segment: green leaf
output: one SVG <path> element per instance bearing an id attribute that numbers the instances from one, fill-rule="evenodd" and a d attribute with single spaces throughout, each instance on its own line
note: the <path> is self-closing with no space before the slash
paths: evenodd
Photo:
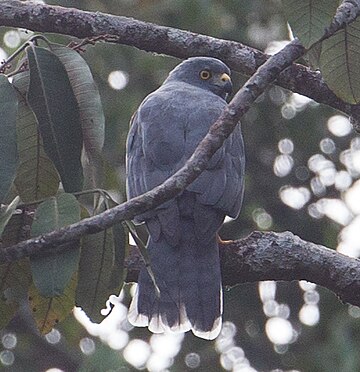
<path id="1" fill-rule="evenodd" d="M 326 28 L 330 25 L 339 4 L 338 0 L 286 0 L 282 2 L 285 14 L 293 32 L 300 40 L 304 47 L 308 48 L 322 37 Z"/>
<path id="2" fill-rule="evenodd" d="M 28 96 L 28 101 L 37 118 L 41 135 L 43 139 L 45 151 L 56 167 L 60 175 L 65 192 L 74 192 L 82 190 L 83 180 L 83 174 L 81 162 L 81 154 L 83 141 L 79 115 L 78 106 L 65 69 L 58 57 L 49 50 L 39 47 L 32 46 L 27 49 L 27 54 L 29 62 L 30 74 L 30 80 Z"/>
<path id="3" fill-rule="evenodd" d="M 1 236 L 3 246 L 8 246 L 13 245 L 19 242 L 19 241 L 27 239 L 29 237 L 30 227 L 33 218 L 28 216 L 32 214 L 27 211 L 23 211 L 22 209 L 21 213 L 17 213 L 13 214 L 6 226 Z"/>
<path id="4" fill-rule="evenodd" d="M 67 248 L 57 252 L 42 253 L 39 256 L 31 257 L 31 268 L 34 282 L 41 295 L 45 297 L 52 297 L 62 295 L 66 286 L 70 280 L 78 265 L 79 255 L 79 241 L 67 243 Z M 73 195 L 64 193 L 56 197 L 52 197 L 40 204 L 35 213 L 34 220 L 31 230 L 31 235 L 35 237 L 40 235 L 79 221 L 80 219 L 80 208 L 76 199 Z"/>
<path id="5" fill-rule="evenodd" d="M 85 152 L 89 160 L 91 187 L 98 187 L 102 186 L 104 170 L 103 171 L 102 150 L 104 144 L 105 126 L 105 118 L 98 89 L 95 83 L 90 69 L 85 60 L 81 57 L 79 53 L 74 50 L 58 44 L 51 44 L 50 48 L 54 54 L 58 57 L 63 64 L 67 72 L 79 108 L 80 120 L 82 128 Z"/>
<path id="6" fill-rule="evenodd" d="M 126 270 L 124 266 L 125 259 L 129 251 L 129 232 L 125 227 L 123 223 L 118 223 L 113 225 L 114 251 L 114 264 L 112 270 L 109 289 L 120 291 L 123 285 L 126 275 Z M 108 193 L 107 197 L 107 207 L 112 208 L 120 204 L 113 200 Z"/>
<path id="7" fill-rule="evenodd" d="M 28 89 L 30 75 L 27 71 L 19 74 L 15 75 L 12 82 L 18 94 L 19 102 L 19 109 L 17 119 L 17 133 L 19 162 L 14 183 L 22 201 L 26 203 L 42 199 L 55 195 L 59 186 L 59 175 L 54 165 L 45 153 L 42 139 L 39 132 L 36 119 L 26 100 L 26 96 Z"/>
<path id="8" fill-rule="evenodd" d="M 114 292 L 111 288 L 111 278 L 114 261 L 114 246 L 113 229 L 111 228 L 93 235 L 86 235 L 82 238 L 80 259 L 78 277 L 78 285 L 76 293 L 76 305 L 81 307 L 93 322 L 101 322 L 104 317 L 100 314 L 100 310 L 106 307 L 106 302 L 111 294 Z"/>
<path id="9" fill-rule="evenodd" d="M 6 76 L 0 74 L 0 203 L 3 202 L 9 190 L 14 179 L 17 165 L 17 150 L 16 127 L 16 117 L 18 106 L 18 102 L 16 93 Z"/>
<path id="10" fill-rule="evenodd" d="M 27 290 L 31 282 L 31 275 L 28 260 L 21 260 L 16 262 L 5 264 L 0 266 L 0 328 L 3 328 L 14 316 L 19 304 L 27 300 Z"/>
<path id="11" fill-rule="evenodd" d="M 311 69 L 315 70 L 319 70 L 320 68 L 319 64 L 320 54 L 321 56 L 322 43 L 319 43 L 315 45 L 308 50 L 304 57 L 304 59 Z"/>
<path id="12" fill-rule="evenodd" d="M 347 102 L 352 104 L 356 104 L 360 102 L 360 20 L 357 19 L 338 32 L 330 38 L 322 42 L 322 48 L 319 61 L 320 70 L 325 81 L 329 87 L 338 97 Z"/>
<path id="13" fill-rule="evenodd" d="M 56 44 L 51 44 L 51 50 L 60 60 L 63 64 L 66 70 L 79 107 L 80 118 L 83 131 L 84 146 L 89 158 L 95 157 L 99 157 L 102 151 L 104 142 L 105 124 L 105 118 L 98 89 L 95 83 L 90 69 L 88 65 L 78 52 L 64 46 Z"/>
<path id="14" fill-rule="evenodd" d="M 20 200 L 19 196 L 15 197 L 13 201 L 8 205 L 0 208 L 0 236 L 2 235 L 5 228 L 12 216 L 15 211 L 18 204 Z"/>
<path id="15" fill-rule="evenodd" d="M 109 289 L 120 290 L 123 284 L 126 275 L 124 265 L 126 254 L 128 250 L 129 245 L 128 238 L 128 234 L 126 230 L 125 232 L 124 226 L 120 223 L 113 225 L 114 250 L 114 263 L 111 274 L 110 281 Z"/>
<path id="16" fill-rule="evenodd" d="M 40 295 L 37 289 L 34 285 L 31 285 L 29 291 L 29 304 L 34 318 L 39 329 L 42 334 L 47 334 L 57 324 L 66 318 L 71 313 L 75 303 L 75 291 L 77 282 L 76 279 L 76 275 L 75 273 L 64 290 L 62 295 L 50 298 L 47 298 Z"/>
<path id="17" fill-rule="evenodd" d="M 8 324 L 15 315 L 16 312 L 19 306 L 17 303 L 12 301 L 10 296 L 10 299 L 9 296 L 9 290 L 5 291 L 2 291 L 2 293 L 0 293 L 0 311 L 1 315 L 0 320 L 0 330 L 1 330 L 8 325 Z"/>

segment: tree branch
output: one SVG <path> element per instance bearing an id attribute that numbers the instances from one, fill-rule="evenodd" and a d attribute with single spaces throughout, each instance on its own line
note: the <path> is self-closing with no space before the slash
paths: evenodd
<path id="1" fill-rule="evenodd" d="M 223 286 L 233 286 L 243 283 L 271 280 L 285 281 L 304 280 L 323 286 L 333 292 L 343 301 L 360 307 L 360 260 L 343 255 L 326 247 L 302 240 L 290 232 L 279 233 L 269 232 L 254 232 L 245 238 L 233 242 L 220 244 L 220 252 Z M 126 282 L 136 282 L 139 270 L 143 265 L 140 253 L 135 247 L 125 262 L 128 272 Z"/>
<path id="2" fill-rule="evenodd" d="M 180 58 L 187 58 L 193 56 L 211 56 L 219 58 L 229 65 L 233 70 L 249 76 L 255 73 L 259 66 L 263 64 L 269 57 L 260 51 L 237 42 L 219 39 L 208 36 L 140 21 L 130 18 L 61 7 L 14 0 L 2 0 L 0 7 L 0 25 L 5 26 L 26 28 L 33 31 L 57 33 L 68 35 L 80 38 L 90 38 L 102 35 L 111 35 L 108 41 L 126 45 L 134 46 L 142 50 L 165 54 Z M 339 99 L 326 85 L 318 71 L 313 71 L 302 65 L 295 64 L 281 74 L 278 78 L 276 83 L 285 88 L 313 99 L 319 103 L 325 104 L 344 112 L 360 122 L 360 106 L 348 104 Z M 347 0 L 340 7 L 332 24 L 325 33 L 325 37 L 328 37 L 348 23 L 355 19 L 360 12 L 360 4 L 358 0 Z"/>

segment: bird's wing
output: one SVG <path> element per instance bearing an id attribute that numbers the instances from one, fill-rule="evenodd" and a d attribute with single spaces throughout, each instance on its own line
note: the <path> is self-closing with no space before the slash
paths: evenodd
<path id="1" fill-rule="evenodd" d="M 165 90 L 160 88 L 145 99 L 134 116 L 128 137 L 127 146 L 127 189 L 128 199 L 142 194 L 161 184 L 179 169 L 184 162 L 185 146 L 184 130 L 186 114 L 178 108 L 179 100 L 174 91 Z M 179 223 L 179 212 L 176 200 L 170 200 L 153 210 L 136 217 L 135 221 L 140 222 L 146 220 L 148 228 L 151 232 L 153 239 L 157 239 L 162 231 L 166 236 L 168 241 L 172 244 L 177 244 L 180 232 Z"/>
<path id="2" fill-rule="evenodd" d="M 243 140 L 241 132 L 240 123 L 224 143 L 222 147 L 214 154 L 206 169 L 187 189 L 197 193 L 199 202 L 205 205 L 215 207 L 231 217 L 236 218 L 240 211 L 242 203 L 244 188 L 245 157 Z M 215 106 L 214 113 L 207 111 L 205 115 L 209 118 L 206 120 L 212 124 L 219 116 L 224 106 L 218 107 Z"/>
<path id="3" fill-rule="evenodd" d="M 240 123 L 239 123 L 233 132 L 225 142 L 225 148 L 226 156 L 225 154 L 226 172 L 226 185 L 220 198 L 217 202 L 215 206 L 224 211 L 231 217 L 235 218 L 239 215 L 243 199 L 244 189 L 245 165 L 245 153 L 243 140 L 241 132 Z"/>
<path id="4" fill-rule="evenodd" d="M 182 162 L 185 153 L 184 122 L 185 115 L 176 107 L 176 96 L 166 91 L 164 92 L 159 89 L 147 97 L 141 105 L 132 120 L 127 142 L 127 164 L 128 196 L 129 198 L 140 195 L 161 184 L 177 170 Z"/>
<path id="5" fill-rule="evenodd" d="M 140 130 L 137 116 L 138 112 L 136 111 L 131 118 L 130 123 L 130 127 L 127 139 L 126 148 L 126 169 L 127 173 L 126 182 L 126 186 L 127 198 L 130 199 L 139 195 L 140 195 L 146 191 L 144 185 L 143 178 L 141 175 L 140 169 L 142 168 L 141 164 L 143 161 L 143 155 L 141 141 L 141 135 L 139 131 Z"/>
<path id="6" fill-rule="evenodd" d="M 219 117 L 225 105 L 225 101 L 211 93 L 188 86 L 175 85 L 166 89 L 160 89 L 151 94 L 142 104 L 133 118 L 127 144 L 128 198 L 138 196 L 163 182 L 184 165 L 215 120 Z M 215 153 L 204 172 L 186 189 L 197 194 L 197 199 L 201 204 L 214 207 L 233 217 L 237 215 L 240 209 L 243 190 L 244 156 L 243 141 L 238 127 L 220 149 Z M 162 209 L 167 207 L 166 203 Z"/>

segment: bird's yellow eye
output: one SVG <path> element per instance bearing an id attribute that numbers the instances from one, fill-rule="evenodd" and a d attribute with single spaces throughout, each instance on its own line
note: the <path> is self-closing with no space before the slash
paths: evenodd
<path id="1" fill-rule="evenodd" d="M 200 76 L 202 80 L 208 80 L 211 76 L 211 72 L 208 70 L 203 70 L 200 72 Z"/>

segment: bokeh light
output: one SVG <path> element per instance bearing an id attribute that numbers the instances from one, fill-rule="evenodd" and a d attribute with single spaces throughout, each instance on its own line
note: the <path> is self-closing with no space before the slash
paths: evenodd
<path id="1" fill-rule="evenodd" d="M 280 199 L 281 199 L 283 203 L 294 209 L 300 209 L 310 200 L 311 194 L 309 190 L 307 188 L 303 187 L 295 188 L 297 187 L 288 186 L 284 186 L 279 191 L 280 195 Z"/>
<path id="2" fill-rule="evenodd" d="M 15 334 L 13 333 L 6 333 L 2 336 L 1 340 L 2 344 L 3 344 L 4 348 L 8 349 L 12 349 L 16 347 L 17 342 L 17 338 Z"/>
<path id="3" fill-rule="evenodd" d="M 310 304 L 304 304 L 300 310 L 299 315 L 299 320 L 305 325 L 310 326 L 314 326 L 319 322 L 320 316 L 320 312 L 318 306 Z"/>
<path id="4" fill-rule="evenodd" d="M 122 293 L 118 296 L 111 296 L 109 300 L 112 304 L 114 306 L 111 312 L 100 324 L 92 323 L 83 311 L 79 308 L 75 308 L 73 312 L 77 320 L 86 328 L 90 335 L 100 337 L 100 339 L 114 349 L 119 350 L 125 347 L 129 341 L 128 331 L 133 328 L 127 321 L 127 308 L 121 301 Z"/>
<path id="5" fill-rule="evenodd" d="M 278 105 L 278 106 L 283 104 L 286 100 L 287 94 L 285 90 L 280 87 L 276 86 L 273 86 L 273 87 L 269 89 L 269 93 L 268 93 L 271 100 L 274 104 Z"/>
<path id="6" fill-rule="evenodd" d="M 323 138 L 320 142 L 319 146 L 322 152 L 326 154 L 330 154 L 334 152 L 336 150 L 336 146 L 334 141 L 330 138 Z"/>
<path id="7" fill-rule="evenodd" d="M 309 326 L 315 326 L 319 322 L 320 318 L 320 313 L 319 309 L 318 304 L 320 300 L 320 296 L 317 290 L 317 285 L 313 283 L 305 281 L 299 281 L 299 286 L 304 292 L 303 297 L 304 303 L 299 312 L 299 319 L 302 324 Z"/>
<path id="8" fill-rule="evenodd" d="M 127 330 L 122 330 L 115 327 L 114 331 L 113 332 L 108 334 L 106 338 L 106 341 L 109 346 L 110 347 L 115 350 L 120 350 L 122 349 L 128 344 L 129 340 L 129 336 L 127 332 Z"/>
<path id="9" fill-rule="evenodd" d="M 348 308 L 348 312 L 350 316 L 356 319 L 359 319 L 360 317 L 360 307 L 352 305 L 349 305 Z"/>
<path id="10" fill-rule="evenodd" d="M 2 350 L 0 353 L 0 363 L 5 366 L 10 366 L 14 363 L 15 359 L 14 353 L 10 350 Z"/>
<path id="11" fill-rule="evenodd" d="M 352 178 L 348 172 L 344 170 L 340 170 L 342 171 L 337 172 L 335 176 L 335 188 L 340 191 L 344 191 L 348 189 L 351 186 L 352 182 Z"/>
<path id="12" fill-rule="evenodd" d="M 321 209 L 318 204 L 319 203 L 313 203 L 309 204 L 307 209 L 308 211 L 309 216 L 310 216 L 315 219 L 319 219 L 323 217 L 324 215 L 321 210 Z"/>
<path id="13" fill-rule="evenodd" d="M 129 78 L 128 74 L 125 72 L 120 70 L 116 70 L 111 72 L 108 77 L 108 82 L 111 87 L 112 88 L 116 90 L 120 90 L 125 88 L 128 84 Z"/>
<path id="14" fill-rule="evenodd" d="M 177 355 L 181 348 L 181 344 L 184 338 L 184 333 L 165 333 L 163 334 L 153 334 L 150 339 L 150 345 L 153 352 L 163 356 L 167 358 L 172 358 Z"/>
<path id="15" fill-rule="evenodd" d="M 309 290 L 304 292 L 304 296 L 303 296 L 305 304 L 314 305 L 318 304 L 320 297 L 319 293 L 315 290 Z"/>
<path id="16" fill-rule="evenodd" d="M 258 286 L 259 294 L 260 298 L 263 303 L 269 301 L 269 300 L 273 300 L 275 299 L 276 291 L 276 282 L 274 281 L 261 281 L 263 282 L 259 282 Z"/>
<path id="17" fill-rule="evenodd" d="M 201 359 L 199 355 L 199 354 L 192 352 L 193 353 L 188 353 L 185 357 L 185 362 L 186 366 L 192 369 L 198 368 L 200 365 Z"/>
<path id="18" fill-rule="evenodd" d="M 123 351 L 123 355 L 126 361 L 130 364 L 136 368 L 143 368 L 145 365 L 151 354 L 150 345 L 144 341 L 140 339 L 132 339 L 128 344 Z"/>
<path id="19" fill-rule="evenodd" d="M 237 365 L 242 364 L 245 359 L 245 354 L 242 348 L 236 346 L 232 346 L 234 347 L 229 348 L 226 352 L 221 355 L 220 359 L 220 363 L 225 370 L 234 370 L 234 366 Z"/>
<path id="20" fill-rule="evenodd" d="M 294 145 L 292 140 L 288 138 L 283 138 L 285 139 L 281 139 L 278 143 L 278 147 L 279 151 L 283 154 L 289 155 L 290 154 L 294 151 Z"/>
<path id="21" fill-rule="evenodd" d="M 153 334 L 150 339 L 151 354 L 146 364 L 147 370 L 152 371 L 163 371 L 167 368 L 171 367 L 174 361 L 174 357 L 178 354 L 181 348 L 182 342 L 184 338 L 184 334 L 180 333 L 166 333 L 162 334 Z"/>
<path id="22" fill-rule="evenodd" d="M 250 366 L 250 362 L 246 357 L 243 349 L 235 344 L 235 340 L 234 338 L 237 332 L 235 324 L 229 321 L 223 322 L 223 326 L 219 336 L 215 341 L 215 347 L 217 351 L 220 355 L 220 364 L 224 370 L 239 371 L 243 369 L 240 368 L 247 368 L 243 370 L 254 371 L 257 372 Z"/>
<path id="23" fill-rule="evenodd" d="M 310 188 L 314 195 L 319 197 L 325 195 L 326 191 L 326 188 L 319 177 L 313 177 L 310 182 Z"/>
<path id="24" fill-rule="evenodd" d="M 20 33 L 16 30 L 10 30 L 5 33 L 3 39 L 5 45 L 10 48 L 16 48 L 20 45 L 21 41 Z"/>
<path id="25" fill-rule="evenodd" d="M 294 118 L 297 114 L 297 113 L 302 111 L 307 107 L 310 105 L 314 105 L 314 101 L 307 97 L 299 94 L 297 93 L 290 93 L 287 97 L 287 99 L 283 104 L 281 108 L 281 114 L 284 119 L 290 120 Z"/>
<path id="26" fill-rule="evenodd" d="M 57 329 L 53 328 L 50 332 L 45 335 L 45 339 L 51 344 L 55 344 L 59 342 L 60 342 L 61 338 L 61 334 L 60 333 Z"/>
<path id="27" fill-rule="evenodd" d="M 344 227 L 339 235 L 340 240 L 337 249 L 338 252 L 346 255 L 352 257 L 360 257 L 360 241 L 358 236 L 360 229 L 360 216 L 356 216 L 348 225 Z"/>
<path id="28" fill-rule="evenodd" d="M 347 135 L 351 132 L 352 128 L 352 126 L 348 118 L 342 115 L 335 115 L 328 119 L 327 125 L 330 132 L 334 135 L 338 137 L 342 137 Z"/>
<path id="29" fill-rule="evenodd" d="M 293 167 L 294 163 L 292 156 L 283 154 L 276 157 L 274 162 L 273 171 L 274 169 L 274 174 L 279 177 L 284 177 L 288 175 L 291 171 Z"/>
<path id="30" fill-rule="evenodd" d="M 293 119 L 296 115 L 296 111 L 295 107 L 287 103 L 283 105 L 281 109 L 281 113 L 283 118 L 288 120 Z"/>
<path id="31" fill-rule="evenodd" d="M 94 353 L 95 351 L 95 343 L 91 338 L 87 337 L 83 338 L 82 338 L 79 343 L 80 350 L 86 355 L 90 355 Z"/>
<path id="32" fill-rule="evenodd" d="M 293 328 L 291 324 L 288 320 L 278 317 L 272 317 L 267 320 L 265 328 L 266 334 L 271 342 L 277 345 L 281 345 L 290 343 L 293 337 Z"/>
<path id="33" fill-rule="evenodd" d="M 345 203 L 341 199 L 337 199 L 321 198 L 317 203 L 317 205 L 322 214 L 325 215 L 332 220 L 341 225 L 347 225 L 352 220 L 352 216 L 351 212 Z"/>
<path id="34" fill-rule="evenodd" d="M 256 208 L 252 213 L 252 217 L 254 221 L 257 225 L 259 229 L 266 230 L 270 229 L 272 225 L 273 221 L 273 220 L 270 214 L 266 212 L 263 208 Z"/>
<path id="35" fill-rule="evenodd" d="M 304 280 L 301 280 L 297 283 L 299 283 L 299 287 L 304 291 L 312 291 L 316 289 L 317 285 L 314 283 L 309 282 Z"/>

